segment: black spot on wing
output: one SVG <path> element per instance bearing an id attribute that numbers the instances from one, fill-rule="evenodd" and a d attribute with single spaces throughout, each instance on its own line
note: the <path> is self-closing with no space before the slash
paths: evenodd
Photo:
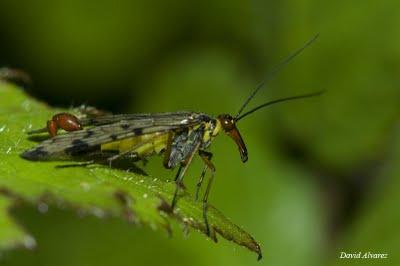
<path id="1" fill-rule="evenodd" d="M 88 130 L 86 133 L 86 135 L 82 138 L 86 139 L 91 137 L 95 134 L 94 133 L 92 130 Z"/>
<path id="2" fill-rule="evenodd" d="M 129 124 L 125 123 L 124 123 L 120 125 L 122 126 L 120 127 L 124 130 L 130 129 L 128 128 L 130 127 Z"/>
<path id="3" fill-rule="evenodd" d="M 42 160 L 47 158 L 48 156 L 49 158 L 49 153 L 43 149 L 45 148 L 43 147 L 39 147 L 34 149 L 28 150 L 22 153 L 20 156 L 25 159 L 32 160 Z"/>
<path id="4" fill-rule="evenodd" d="M 143 133 L 143 128 L 135 128 L 131 131 L 133 131 L 135 135 L 142 135 Z"/>
<path id="5" fill-rule="evenodd" d="M 72 145 L 64 150 L 65 153 L 69 155 L 76 155 L 85 152 L 89 151 L 96 148 L 97 147 L 93 147 L 89 146 L 89 144 L 83 140 L 77 139 L 76 139 L 72 141 Z"/>
<path id="6" fill-rule="evenodd" d="M 118 136 L 116 134 L 112 134 L 111 136 L 110 134 L 110 138 L 115 141 L 116 139 L 117 141 Z"/>
<path id="7" fill-rule="evenodd" d="M 85 141 L 78 139 L 76 139 L 72 141 L 72 145 L 81 146 L 87 146 L 85 145 L 89 146 L 88 145 Z"/>

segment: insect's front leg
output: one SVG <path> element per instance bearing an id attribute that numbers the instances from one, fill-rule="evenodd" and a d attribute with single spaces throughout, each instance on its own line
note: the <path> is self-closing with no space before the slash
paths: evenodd
<path id="1" fill-rule="evenodd" d="M 212 153 L 200 150 L 199 149 L 199 154 L 205 164 L 205 168 L 203 170 L 202 175 L 200 178 L 197 189 L 198 191 L 204 178 L 205 171 L 208 167 L 211 171 L 211 175 L 207 185 L 206 190 L 204 194 L 202 204 L 203 202 L 203 217 L 206 229 L 206 233 L 209 237 L 211 234 L 210 227 L 208 221 L 207 215 L 208 203 L 208 198 L 211 187 L 215 174 L 215 170 L 216 170 L 214 165 L 211 161 L 212 155 Z M 197 190 L 196 194 L 197 196 L 198 192 Z"/>

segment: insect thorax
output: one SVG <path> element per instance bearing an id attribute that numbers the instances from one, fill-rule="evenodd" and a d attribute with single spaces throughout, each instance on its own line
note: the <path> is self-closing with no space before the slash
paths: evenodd
<path id="1" fill-rule="evenodd" d="M 221 129 L 221 126 L 219 120 L 215 119 L 211 119 L 207 122 L 204 122 L 204 131 L 203 135 L 201 148 L 203 149 L 207 149 L 210 145 L 212 141 L 219 133 Z"/>
<path id="2" fill-rule="evenodd" d="M 209 147 L 215 134 L 215 129 L 217 125 L 217 121 L 214 119 L 208 119 L 194 126 L 185 128 L 181 130 L 175 132 L 171 145 L 171 150 L 166 166 L 168 168 L 172 168 L 184 161 L 194 152 L 196 152 L 196 149 L 205 149 Z"/>

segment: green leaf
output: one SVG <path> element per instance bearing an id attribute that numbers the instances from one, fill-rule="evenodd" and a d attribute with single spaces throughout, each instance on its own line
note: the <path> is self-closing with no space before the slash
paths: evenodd
<path id="1" fill-rule="evenodd" d="M 24 232 L 24 230 L 18 226 L 15 222 L 9 215 L 9 211 L 12 206 L 13 200 L 7 197 L 0 196 L 0 218 L 1 216 L 0 223 L 0 249 L 3 249 L 14 246 L 21 245 L 21 244 L 28 248 L 31 248 L 35 246 L 35 241 L 31 236 Z"/>
<path id="2" fill-rule="evenodd" d="M 63 110 L 49 108 L 44 104 L 30 98 L 20 89 L 9 83 L 0 82 L 0 222 L 0 248 L 11 248 L 22 244 L 29 247 L 33 246 L 35 241 L 17 225 L 9 215 L 8 211 L 11 206 L 17 203 L 22 202 L 37 206 L 39 211 L 45 212 L 49 204 L 56 205 L 61 208 L 74 208 L 81 214 L 86 213 L 101 217 L 111 216 L 124 218 L 135 224 L 148 226 L 154 229 L 162 228 L 171 231 L 170 222 L 175 221 L 205 233 L 205 227 L 202 214 L 202 204 L 194 201 L 192 196 L 186 192 L 180 197 L 177 207 L 173 214 L 169 214 L 163 210 L 167 203 L 171 201 L 175 188 L 175 184 L 165 179 L 142 175 L 124 170 L 111 168 L 103 165 L 92 165 L 84 167 L 74 167 L 62 168 L 56 167 L 69 162 L 33 162 L 22 159 L 19 155 L 25 150 L 34 146 L 35 142 L 28 138 L 26 132 L 31 129 L 43 127 L 46 121 L 55 113 Z M 209 205 L 208 217 L 211 228 L 211 237 L 215 242 L 217 234 L 225 238 L 245 247 L 261 256 L 261 249 L 252 236 L 230 221 L 213 206 Z"/>

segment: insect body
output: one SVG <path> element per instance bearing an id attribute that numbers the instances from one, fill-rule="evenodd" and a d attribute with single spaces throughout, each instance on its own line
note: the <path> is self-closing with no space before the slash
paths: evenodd
<path id="1" fill-rule="evenodd" d="M 223 115 L 213 118 L 203 113 L 183 112 L 172 113 L 125 115 L 111 115 L 79 121 L 75 116 L 63 113 L 55 116 L 48 124 L 48 131 L 53 134 L 53 124 L 57 123 L 55 119 L 64 121 L 57 124 L 61 127 L 68 124 L 68 127 L 63 129 L 69 130 L 71 124 L 79 123 L 75 131 L 57 136 L 44 141 L 34 148 L 23 153 L 22 157 L 32 160 L 47 160 L 67 158 L 89 152 L 99 150 L 106 152 L 116 151 L 118 155 L 108 158 L 111 161 L 125 154 L 130 154 L 141 160 L 154 154 L 164 154 L 164 167 L 169 168 L 174 168 L 179 165 L 179 169 L 176 178 L 178 187 L 182 185 L 182 181 L 187 169 L 195 154 L 199 154 L 205 163 L 205 167 L 214 172 L 216 167 L 210 162 L 212 154 L 206 151 L 213 139 L 223 129 L 237 142 L 243 162 L 247 160 L 247 151 L 243 141 L 232 117 L 228 115 Z M 210 184 L 202 201 L 207 202 Z M 177 198 L 177 191 L 171 206 L 175 206 Z M 202 182 L 206 168 L 200 177 Z M 70 123 L 64 120 L 72 119 Z M 84 126 L 89 128 L 80 130 Z M 209 231 L 208 222 L 206 225 Z"/>
<path id="2" fill-rule="evenodd" d="M 236 126 L 238 121 L 258 110 L 267 106 L 280 102 L 315 96 L 320 94 L 320 92 L 284 98 L 268 102 L 258 106 L 242 114 L 245 107 L 264 83 L 261 83 L 245 102 L 235 117 L 225 113 L 214 118 L 204 113 L 184 112 L 145 114 L 105 115 L 80 119 L 68 113 L 56 114 L 47 124 L 47 128 L 36 130 L 29 133 L 48 132 L 53 137 L 42 142 L 32 149 L 26 151 L 20 156 L 30 160 L 44 160 L 63 159 L 84 154 L 98 153 L 107 154 L 107 161 L 112 161 L 126 155 L 138 159 L 145 159 L 156 154 L 162 154 L 164 159 L 163 163 L 166 168 L 178 168 L 175 180 L 177 186 L 171 205 L 172 211 L 177 203 L 179 191 L 183 186 L 183 178 L 195 155 L 199 155 L 204 162 L 204 166 L 199 179 L 196 192 L 196 199 L 198 198 L 199 192 L 207 170 L 211 173 L 203 198 L 203 215 L 207 234 L 210 235 L 210 229 L 207 217 L 207 205 L 208 197 L 215 172 L 215 167 L 211 161 L 212 155 L 208 149 L 214 138 L 222 131 L 232 138 L 238 147 L 242 162 L 246 162 L 248 158 L 248 153 L 244 142 Z M 316 37 L 289 57 L 278 66 L 280 68 L 298 54 L 313 41 Z M 58 127 L 69 132 L 65 134 L 56 135 Z"/>

